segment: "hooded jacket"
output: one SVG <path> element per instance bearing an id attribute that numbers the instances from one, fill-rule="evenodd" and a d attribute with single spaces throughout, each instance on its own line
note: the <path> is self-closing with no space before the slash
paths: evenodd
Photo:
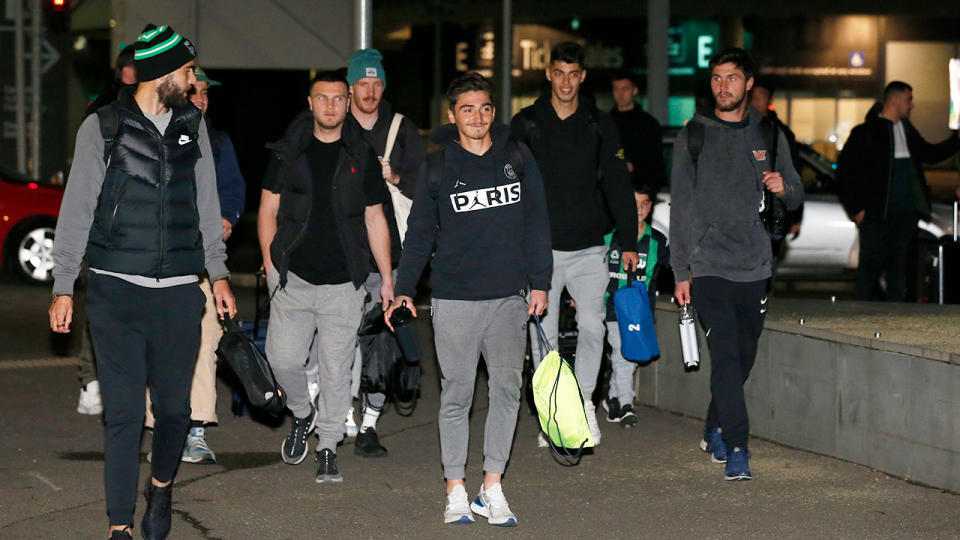
<path id="1" fill-rule="evenodd" d="M 278 174 L 280 181 L 280 204 L 277 216 L 277 231 L 270 246 L 271 260 L 279 272 L 281 288 L 286 284 L 291 255 L 301 242 L 309 224 L 313 203 L 313 182 L 305 152 L 313 137 L 313 115 L 308 109 L 297 116 L 279 141 L 267 145 L 274 153 L 266 174 Z M 353 123 L 345 122 L 341 132 L 341 147 L 334 175 L 332 200 L 338 235 L 346 259 L 347 267 L 352 282 L 357 289 L 363 284 L 369 274 L 371 254 L 365 222 L 365 200 L 361 179 L 365 177 L 370 149 Z"/>
<path id="2" fill-rule="evenodd" d="M 763 197 L 763 172 L 767 169 L 767 145 L 760 123 L 763 117 L 756 109 L 749 106 L 744 125 L 728 123 L 697 113 L 691 121 L 704 124 L 704 144 L 695 165 L 688 149 L 688 127 L 684 127 L 676 138 L 671 179 L 670 262 L 677 282 L 688 281 L 691 277 L 716 276 L 737 282 L 757 281 L 770 277 L 772 265 L 771 240 L 758 214 Z M 781 197 L 790 211 L 796 208 L 803 202 L 803 186 L 791 160 L 788 142 L 782 132 L 778 135 L 776 170 L 783 176 L 785 192 Z"/>
<path id="3" fill-rule="evenodd" d="M 848 214 L 852 216 L 862 211 L 887 218 L 891 204 L 889 193 L 893 177 L 894 143 L 894 123 L 874 112 L 870 112 L 864 122 L 853 129 L 838 160 L 837 167 L 837 178 L 840 190 L 840 198 Z M 904 119 L 903 123 L 909 151 L 919 185 L 918 194 L 922 196 L 919 205 L 922 214 L 930 213 L 929 190 L 922 165 L 941 162 L 960 150 L 960 139 L 956 134 L 937 144 L 928 143 L 908 120 Z"/>
<path id="4" fill-rule="evenodd" d="M 508 297 L 527 289 L 550 290 L 552 263 L 549 222 L 541 177 L 536 163 L 528 148 L 518 142 L 524 164 L 511 163 L 507 149 L 510 128 L 498 123 L 491 128 L 493 146 L 480 157 L 459 146 L 456 126 L 448 124 L 434 130 L 433 139 L 443 145 L 442 157 L 430 158 L 420 168 L 396 285 L 397 295 L 415 296 L 417 283 L 435 245 L 437 250 L 431 262 L 432 296 L 436 298 L 466 300 L 482 300 Z M 442 159 L 443 171 L 437 191 L 432 193 L 428 180 L 428 164 L 433 159 Z"/>

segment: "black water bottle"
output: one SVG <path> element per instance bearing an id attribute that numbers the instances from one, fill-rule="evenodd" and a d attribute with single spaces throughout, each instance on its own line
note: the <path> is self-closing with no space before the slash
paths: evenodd
<path id="1" fill-rule="evenodd" d="M 421 357 L 421 353 L 415 327 L 413 323 L 415 318 L 412 312 L 406 305 L 405 299 L 401 305 L 391 314 L 390 321 L 407 363 L 410 364 L 419 364 Z"/>

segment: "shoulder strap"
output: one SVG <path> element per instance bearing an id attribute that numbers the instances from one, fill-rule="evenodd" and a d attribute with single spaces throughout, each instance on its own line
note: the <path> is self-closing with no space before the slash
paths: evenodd
<path id="1" fill-rule="evenodd" d="M 768 165 L 771 171 L 776 171 L 776 166 L 779 132 L 779 127 L 776 122 L 766 116 L 761 122 L 761 128 L 767 148 L 768 161 Z"/>
<path id="2" fill-rule="evenodd" d="M 438 198 L 444 170 L 444 150 L 442 149 L 427 156 L 427 175 L 426 179 L 429 192 L 434 201 Z"/>
<path id="3" fill-rule="evenodd" d="M 588 124 L 594 132 L 596 140 L 598 151 L 602 142 L 602 133 L 599 121 L 599 109 L 594 106 L 588 112 Z"/>
<path id="4" fill-rule="evenodd" d="M 705 137 L 705 127 L 701 122 L 691 121 L 687 125 L 687 148 L 694 164 L 696 166 L 700 154 L 703 148 Z"/>
<path id="5" fill-rule="evenodd" d="M 114 145 L 119 126 L 119 115 L 114 102 L 108 105 L 100 108 L 96 111 L 100 126 L 100 130 L 104 143 L 104 150 L 103 157 L 104 163 L 109 163 L 109 159 Z"/>
<path id="6" fill-rule="evenodd" d="M 532 106 L 528 108 L 522 109 L 520 113 L 523 124 L 526 137 L 525 143 L 532 149 L 539 136 L 539 127 L 536 118 L 536 114 L 534 109 Z"/>
<path id="7" fill-rule="evenodd" d="M 506 146 L 507 159 L 513 168 L 518 177 L 518 181 L 523 181 L 525 174 L 525 162 L 519 142 L 513 139 L 509 139 Z"/>
<path id="8" fill-rule="evenodd" d="M 394 113 L 388 133 L 385 150 L 383 157 L 384 161 L 389 162 L 392 151 L 404 116 L 399 113 Z"/>

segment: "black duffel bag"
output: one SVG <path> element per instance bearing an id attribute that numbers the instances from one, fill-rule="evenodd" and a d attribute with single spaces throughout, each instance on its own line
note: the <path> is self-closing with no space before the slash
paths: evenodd
<path id="1" fill-rule="evenodd" d="M 283 413 L 286 405 L 286 394 L 277 382 L 266 357 L 233 318 L 228 318 L 223 321 L 224 332 L 216 351 L 218 358 L 229 366 L 243 386 L 250 404 L 274 415 Z"/>

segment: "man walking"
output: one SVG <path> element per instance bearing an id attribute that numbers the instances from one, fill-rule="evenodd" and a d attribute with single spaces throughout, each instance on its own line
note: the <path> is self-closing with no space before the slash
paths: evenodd
<path id="1" fill-rule="evenodd" d="M 362 287 L 369 274 L 371 251 L 382 279 L 380 297 L 387 302 L 393 300 L 393 282 L 390 267 L 390 238 L 382 207 L 388 198 L 376 157 L 353 124 L 345 124 L 348 104 L 348 84 L 342 73 L 330 71 L 319 73 L 309 86 L 309 109 L 296 117 L 281 140 L 269 146 L 274 150 L 263 185 L 258 221 L 259 240 L 272 298 L 266 352 L 280 385 L 287 391 L 287 405 L 294 417 L 290 431 L 282 446 L 282 458 L 288 464 L 299 464 L 307 456 L 307 437 L 316 426 L 318 433 L 316 482 L 342 482 L 336 455 L 336 446 L 344 434 L 343 422 L 350 404 L 350 375 L 366 291 Z M 314 339 L 319 343 L 319 395 L 317 408 L 309 396 L 305 362 Z"/>
<path id="2" fill-rule="evenodd" d="M 504 496 L 500 482 L 510 456 L 521 391 L 526 322 L 530 314 L 541 314 L 546 307 L 551 271 L 548 218 L 538 166 L 527 148 L 510 138 L 507 125 L 493 125 L 495 114 L 491 84 L 479 74 L 469 73 L 454 79 L 447 91 L 449 124 L 434 131 L 444 149 L 430 156 L 418 179 L 407 239 L 398 272 L 397 299 L 384 316 L 388 319 L 402 301 L 416 314 L 413 299 L 422 270 L 430 260 L 432 275 L 432 308 L 435 344 L 441 375 L 439 427 L 447 500 L 444 523 L 472 523 L 472 512 L 487 518 L 491 525 L 514 526 L 518 523 Z M 484 438 L 484 481 L 474 502 L 469 504 L 464 480 L 469 436 L 469 414 L 473 398 L 478 359 L 482 352 L 489 376 L 489 403 Z M 482 203 L 474 209 L 468 206 L 475 196 Z M 524 298 L 529 290 L 529 306 Z M 430 259 L 435 244 L 437 253 Z"/>
<path id="3" fill-rule="evenodd" d="M 348 63 L 347 78 L 351 88 L 350 113 L 347 120 L 358 126 L 363 137 L 377 155 L 381 164 L 383 181 L 392 195 L 384 204 L 384 213 L 391 233 L 391 269 L 399 263 L 402 240 L 407 228 L 407 217 L 410 207 L 417 172 L 426 155 L 417 127 L 410 119 L 392 111 L 391 105 L 382 97 L 386 86 L 386 76 L 382 64 L 382 56 L 376 49 L 363 49 L 355 52 Z M 366 394 L 362 407 L 362 423 L 358 430 L 353 416 L 354 408 L 349 409 L 346 423 L 348 436 L 357 435 L 354 445 L 355 454 L 365 457 L 384 457 L 388 451 L 381 445 L 375 427 L 385 401 L 385 395 L 381 393 Z M 381 277 L 376 268 L 372 268 L 364 285 L 368 295 L 363 312 L 373 308 L 380 300 Z M 351 392 L 354 398 L 359 396 L 362 360 L 358 350 L 352 372 Z M 385 156 L 392 129 L 394 134 L 388 160 Z M 394 206 L 394 199 L 401 203 Z M 400 122 L 395 128 L 393 122 Z"/>
<path id="4" fill-rule="evenodd" d="M 144 395 L 147 385 L 152 391 L 157 422 L 152 443 L 151 477 L 146 490 L 147 507 L 142 525 L 144 538 L 165 538 L 170 531 L 172 483 L 189 425 L 189 393 L 200 340 L 204 297 L 197 285 L 198 274 L 206 270 L 212 282 L 216 308 L 221 317 L 236 314 L 235 300 L 229 288 L 214 170 L 207 131 L 196 108 L 186 98 L 194 79 L 195 47 L 170 27 L 148 25 L 138 38 L 134 60 L 139 82 L 135 91 L 123 89 L 117 101 L 85 119 L 78 133 L 75 156 L 56 231 L 54 299 L 50 309 L 50 325 L 55 332 L 68 332 L 72 316 L 72 290 L 84 256 L 92 270 L 87 293 L 87 307 L 106 419 L 105 464 L 106 501 L 112 538 L 131 538 L 139 465 L 139 447 L 145 412 Z"/>
<path id="5" fill-rule="evenodd" d="M 631 177 L 634 189 L 644 188 L 655 196 L 665 181 L 665 167 L 663 155 L 661 126 L 657 120 L 638 105 L 635 100 L 638 90 L 634 75 L 626 70 L 615 73 L 611 81 L 615 105 L 610 111 L 610 115 L 616 124 L 624 152 L 626 165 Z"/>
<path id="6" fill-rule="evenodd" d="M 579 87 L 586 77 L 583 48 L 574 42 L 563 42 L 551 50 L 551 63 L 546 69 L 546 77 L 551 85 L 551 92 L 514 116 L 511 126 L 513 137 L 528 145 L 542 171 L 551 227 L 553 268 L 550 301 L 543 324 L 548 340 L 556 346 L 561 292 L 565 287 L 576 303 L 578 338 L 575 362 L 575 372 L 583 393 L 587 417 L 594 443 L 599 444 L 601 436 L 591 396 L 596 386 L 604 340 L 604 297 L 608 280 L 604 240 L 609 224 L 606 208 L 611 210 L 616 226 L 617 236 L 622 246 L 634 246 L 637 238 L 637 215 L 623 152 L 616 127 L 608 114 L 598 110 L 591 98 L 579 94 Z M 631 249 L 622 253 L 623 267 L 635 272 L 639 259 L 637 252 Z M 549 351 L 541 351 L 534 358 L 535 365 Z M 541 433 L 538 444 L 545 447 L 548 443 Z"/>
<path id="7" fill-rule="evenodd" d="M 912 86 L 900 81 L 892 81 L 884 90 L 882 109 L 878 115 L 869 114 L 865 122 L 852 130 L 838 161 L 838 179 L 845 208 L 860 228 L 860 246 L 855 297 L 859 300 L 872 300 L 880 275 L 886 273 L 886 301 L 904 302 L 906 281 L 905 274 L 909 248 L 916 235 L 918 217 L 930 214 L 929 190 L 922 165 L 944 161 L 960 149 L 960 140 L 956 131 L 947 139 L 937 144 L 927 143 L 909 121 L 913 105 Z"/>
<path id="8" fill-rule="evenodd" d="M 759 216 L 765 189 L 783 200 L 789 210 L 798 207 L 803 197 L 802 183 L 792 164 L 786 138 L 778 131 L 775 144 L 758 111 L 747 106 L 746 95 L 753 83 L 753 62 L 744 50 L 735 48 L 720 51 L 710 62 L 711 87 L 716 103 L 713 113 L 698 113 L 678 135 L 675 145 L 671 184 L 671 263 L 676 279 L 675 297 L 680 306 L 692 302 L 706 331 L 711 360 L 711 397 L 701 448 L 712 454 L 713 462 L 724 463 L 726 480 L 750 480 L 747 446 L 749 425 L 743 387 L 753 365 L 767 307 L 766 282 L 771 275 L 772 257 L 770 238 Z M 776 170 L 769 169 L 771 145 L 777 144 Z"/>

